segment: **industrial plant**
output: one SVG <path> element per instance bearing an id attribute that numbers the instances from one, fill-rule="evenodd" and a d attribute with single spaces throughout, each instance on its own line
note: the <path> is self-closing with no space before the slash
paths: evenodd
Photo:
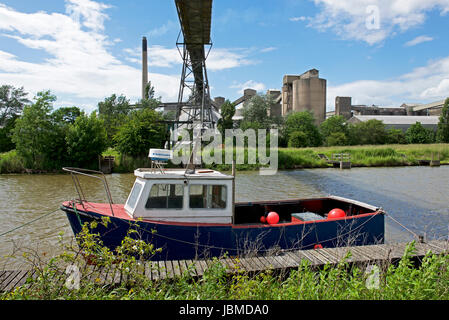
<path id="1" fill-rule="evenodd" d="M 271 117 L 284 117 L 293 112 L 309 111 L 313 114 L 315 121 L 318 126 L 328 118 L 335 115 L 344 117 L 348 123 L 356 123 L 376 119 L 384 122 L 387 128 L 393 128 L 405 130 L 417 122 L 428 128 L 436 130 L 443 105 L 444 100 L 426 104 L 405 103 L 397 107 L 383 107 L 372 105 L 352 105 L 352 97 L 339 96 L 335 97 L 335 110 L 327 111 L 326 101 L 327 97 L 327 80 L 320 77 L 319 69 L 311 69 L 301 74 L 291 74 L 283 76 L 281 89 L 270 89 L 265 93 L 271 97 L 273 102 L 268 112 Z M 197 2 L 184 8 L 184 2 L 176 1 L 183 37 L 176 42 L 183 61 L 183 65 L 178 102 L 164 102 L 159 106 L 166 112 L 176 112 L 174 123 L 179 127 L 186 127 L 201 126 L 205 128 L 215 128 L 220 118 L 220 108 L 226 102 L 226 97 L 218 96 L 211 100 L 206 66 L 207 48 L 212 46 L 210 37 L 212 1 Z M 245 104 L 259 93 L 251 88 L 247 88 L 243 90 L 243 96 L 232 102 L 237 109 L 233 120 L 237 122 L 243 119 L 242 111 Z M 148 85 L 148 50 L 147 37 L 142 39 L 142 98 L 145 99 Z M 200 20 L 193 23 L 188 23 L 192 19 Z M 184 101 L 185 95 L 189 96 L 188 101 Z"/>

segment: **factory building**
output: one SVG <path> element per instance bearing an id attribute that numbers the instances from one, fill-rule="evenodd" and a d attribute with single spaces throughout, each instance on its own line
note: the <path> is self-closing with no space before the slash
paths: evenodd
<path id="1" fill-rule="evenodd" d="M 385 116 L 373 115 L 355 115 L 346 122 L 351 123 L 356 123 L 365 122 L 373 119 L 382 121 L 384 124 L 386 129 L 399 129 L 405 132 L 409 127 L 419 122 L 424 127 L 436 131 L 438 127 L 439 120 L 439 116 L 395 116 L 389 115 Z"/>
<path id="2" fill-rule="evenodd" d="M 336 97 L 335 102 L 335 111 L 327 112 L 325 117 L 329 117 L 335 115 L 343 116 L 347 120 L 354 116 L 440 116 L 442 108 L 445 100 L 427 104 L 415 104 L 405 103 L 398 107 L 385 107 L 361 105 L 352 105 L 352 97 Z"/>
<path id="3" fill-rule="evenodd" d="M 265 93 L 272 98 L 274 102 L 269 111 L 269 115 L 273 117 L 284 116 L 284 117 L 293 112 L 310 111 L 314 116 L 317 126 L 326 119 L 326 100 L 327 80 L 319 78 L 319 71 L 314 68 L 300 75 L 284 75 L 282 90 L 271 89 Z M 250 89 L 246 89 L 243 96 L 232 103 L 236 106 L 236 114 L 233 119 L 236 121 L 242 120 L 242 113 L 243 103 L 249 100 L 257 94 L 256 90 Z"/>
<path id="4" fill-rule="evenodd" d="M 282 96 L 282 115 L 285 116 L 289 113 L 294 112 L 308 111 L 312 112 L 318 125 L 324 121 L 326 117 L 326 102 L 327 80 L 319 78 L 319 71 L 315 69 L 312 69 L 300 75 L 285 75 L 283 79 Z"/>

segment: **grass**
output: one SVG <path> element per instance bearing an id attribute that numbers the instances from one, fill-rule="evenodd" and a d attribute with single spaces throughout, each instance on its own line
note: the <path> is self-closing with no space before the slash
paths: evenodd
<path id="1" fill-rule="evenodd" d="M 315 168 L 326 168 L 330 166 L 326 161 L 320 158 L 317 154 L 324 154 L 330 159 L 332 154 L 347 153 L 351 155 L 351 163 L 353 167 L 381 167 L 404 166 L 415 166 L 419 164 L 418 160 L 425 159 L 432 159 L 432 153 L 435 159 L 439 158 L 442 164 L 449 164 L 449 144 L 430 144 L 428 145 L 375 145 L 355 146 L 333 147 L 301 148 L 279 148 L 278 157 L 279 155 L 279 169 L 283 170 L 290 169 Z M 260 168 L 260 165 L 237 165 L 237 170 L 241 171 L 248 170 L 256 170 Z M 207 167 L 225 170 L 230 170 L 230 165 L 210 165 Z"/>
<path id="2" fill-rule="evenodd" d="M 23 161 L 20 156 L 19 156 L 15 150 L 13 150 L 8 152 L 0 154 L 0 174 L 18 173 L 22 173 L 25 172 L 25 169 Z"/>

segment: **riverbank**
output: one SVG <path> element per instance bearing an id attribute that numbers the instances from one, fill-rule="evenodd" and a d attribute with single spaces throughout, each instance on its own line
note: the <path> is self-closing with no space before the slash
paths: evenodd
<path id="1" fill-rule="evenodd" d="M 330 147 L 304 148 L 299 149 L 293 148 L 279 148 L 278 157 L 278 170 L 325 168 L 331 166 L 318 155 L 322 154 L 331 159 L 332 154 L 345 153 L 350 154 L 352 167 L 386 167 L 409 166 L 419 166 L 419 160 L 430 160 L 433 158 L 440 161 L 442 165 L 449 164 L 449 144 L 416 144 L 412 145 L 377 145 Z M 17 173 L 54 173 L 59 170 L 52 170 L 48 171 L 25 168 L 22 160 L 15 150 L 6 153 L 0 154 L 0 174 Z M 115 160 L 113 172 L 118 173 L 133 173 L 136 167 L 149 167 L 149 162 L 148 158 L 133 158 L 122 155 L 114 149 L 110 149 L 102 154 L 105 156 L 114 156 Z M 261 165 L 257 164 L 237 164 L 237 171 L 243 171 L 256 170 L 260 169 Z M 214 165 L 205 165 L 206 168 L 227 171 L 231 169 L 230 165 L 212 164 Z M 245 160 L 247 157 L 247 150 L 245 150 Z"/>
<path id="2" fill-rule="evenodd" d="M 439 159 L 442 165 L 449 164 L 449 144 L 416 144 L 412 145 L 376 145 L 333 147 L 299 148 L 279 148 L 278 153 L 278 170 L 305 169 L 324 168 L 333 167 L 328 162 L 319 156 L 321 154 L 330 159 L 333 154 L 345 153 L 350 154 L 352 167 L 387 167 L 410 166 L 418 166 L 420 160 L 432 160 L 432 154 L 435 160 Z M 110 155 L 115 156 L 116 160 L 114 171 L 122 173 L 132 173 L 134 169 L 148 163 L 148 159 L 132 159 L 128 157 L 122 157 L 115 150 L 110 150 L 103 155 Z M 261 164 L 237 164 L 236 169 L 240 171 L 260 170 Z M 203 165 L 209 169 L 215 169 L 221 171 L 231 171 L 231 165 L 227 164 L 215 164 L 211 165 Z M 248 156 L 247 150 L 245 150 L 245 162 Z"/>

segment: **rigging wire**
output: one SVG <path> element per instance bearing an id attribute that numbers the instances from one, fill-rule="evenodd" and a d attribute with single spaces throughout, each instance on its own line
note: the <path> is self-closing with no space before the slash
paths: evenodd
<path id="1" fill-rule="evenodd" d="M 49 212 L 35 219 L 23 224 L 8 231 L 1 233 L 0 236 L 1 237 L 29 225 L 46 217 L 60 210 L 59 208 L 51 212 Z"/>

